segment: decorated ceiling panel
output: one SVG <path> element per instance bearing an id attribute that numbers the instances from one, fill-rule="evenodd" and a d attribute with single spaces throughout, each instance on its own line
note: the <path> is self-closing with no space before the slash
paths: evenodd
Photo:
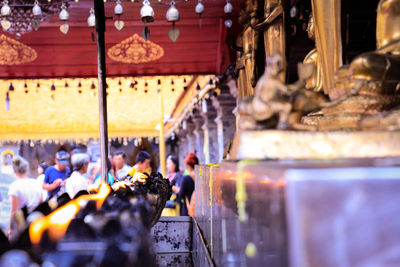
<path id="1" fill-rule="evenodd" d="M 123 51 L 130 52 L 137 49 L 139 43 L 144 44 L 140 39 L 145 26 L 140 17 L 140 11 L 143 5 L 141 1 L 120 1 L 124 11 L 122 15 L 114 15 L 114 9 L 117 2 L 108 0 L 105 4 L 106 17 L 113 18 L 106 21 L 106 31 L 105 35 L 106 49 L 109 53 L 106 59 L 107 69 L 107 75 L 116 77 L 123 76 L 186 74 L 213 74 L 221 72 L 226 65 L 231 61 L 229 57 L 229 48 L 235 35 L 240 27 L 235 21 L 242 0 L 231 0 L 235 11 L 231 14 L 224 14 L 225 0 L 203 0 L 204 12 L 200 15 L 194 11 L 198 1 L 194 0 L 184 1 L 176 1 L 176 7 L 179 11 L 180 19 L 174 25 L 166 20 L 166 13 L 170 5 L 168 0 L 150 1 L 154 11 L 154 22 L 146 24 L 149 31 L 149 39 L 153 48 L 153 60 L 149 60 L 141 56 L 139 52 L 130 53 L 131 59 L 126 54 L 116 53 L 116 48 L 130 41 L 130 45 Z M 97 77 L 97 47 L 93 28 L 88 27 L 89 12 L 93 5 L 93 0 L 66 1 L 54 0 L 50 2 L 46 0 L 39 0 L 43 17 L 48 8 L 53 2 L 57 5 L 48 18 L 37 23 L 33 21 L 28 33 L 24 33 L 19 37 L 15 34 L 3 30 L 3 34 L 9 38 L 29 47 L 38 53 L 36 57 L 30 57 L 30 62 L 26 61 L 13 65 L 0 63 L 0 79 L 14 78 L 89 77 Z M 232 18 L 233 24 L 231 28 L 227 28 L 223 22 Z M 29 7 L 25 16 L 32 17 L 33 8 Z M 59 10 L 68 12 L 68 16 L 60 15 Z M 14 12 L 13 2 L 8 2 Z M 62 2 L 67 3 L 65 7 L 60 6 Z M 116 23 L 117 20 L 124 23 Z"/>
<path id="2" fill-rule="evenodd" d="M 8 90 L 0 99 L 0 140 L 25 140 L 29 139 L 40 140 L 76 139 L 99 138 L 99 117 L 97 79 L 30 79 L 26 80 L 18 80 L 0 81 L 0 88 Z M 183 91 L 195 86 L 198 82 L 205 86 L 210 76 L 197 76 L 186 75 L 182 76 L 149 76 L 133 78 L 107 78 L 108 121 L 109 137 L 123 137 L 158 136 L 157 124 L 159 124 L 160 112 L 160 96 L 158 92 L 160 88 L 164 99 L 164 119 L 167 120 Z"/>

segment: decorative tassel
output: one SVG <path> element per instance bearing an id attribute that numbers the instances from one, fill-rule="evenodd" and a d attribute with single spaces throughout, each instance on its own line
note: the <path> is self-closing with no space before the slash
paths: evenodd
<path id="1" fill-rule="evenodd" d="M 10 100 L 9 93 L 7 90 L 6 95 L 6 99 L 5 100 L 6 106 L 6 110 L 9 111 L 10 109 Z"/>

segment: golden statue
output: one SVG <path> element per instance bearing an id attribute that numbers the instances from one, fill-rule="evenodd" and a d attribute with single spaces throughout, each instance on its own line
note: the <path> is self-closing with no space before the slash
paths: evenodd
<path id="1" fill-rule="evenodd" d="M 264 7 L 264 17 L 262 21 L 258 21 L 254 20 L 251 21 L 252 27 L 257 31 L 264 30 L 264 41 L 265 55 L 267 58 L 275 54 L 286 55 L 286 43 L 285 39 L 286 37 L 284 20 L 285 22 L 285 14 L 283 5 L 281 0 L 265 0 Z M 285 80 L 285 67 L 280 75 L 281 81 L 284 82 Z"/>
<path id="2" fill-rule="evenodd" d="M 239 99 L 250 95 L 254 95 L 254 89 L 257 79 L 256 60 L 258 37 L 259 33 L 250 27 L 250 22 L 256 15 L 258 6 L 257 1 L 247 0 L 244 5 L 240 8 L 238 18 L 239 23 L 245 27 L 243 31 L 236 40 L 236 46 L 235 48 L 237 52 L 236 67 L 237 83 L 239 94 Z"/>
<path id="3" fill-rule="evenodd" d="M 341 25 L 340 21 L 341 15 L 340 0 L 311 0 L 312 6 L 313 18 L 315 26 L 315 40 L 318 53 L 318 60 L 321 67 L 322 81 L 322 85 L 325 94 L 329 95 L 332 100 L 331 95 L 335 95 L 334 78 L 334 74 L 342 64 L 342 53 L 341 30 Z"/>
<path id="4" fill-rule="evenodd" d="M 320 64 L 318 59 L 318 55 L 317 48 L 315 48 L 309 52 L 306 56 L 303 61 L 304 64 L 312 64 L 316 67 L 315 68 L 314 72 L 310 79 L 308 79 L 306 83 L 306 87 L 307 89 L 311 89 L 317 92 L 321 91 L 322 89 L 322 77 Z M 314 20 L 312 15 L 311 13 L 307 27 L 308 37 L 314 41 L 315 41 L 315 33 Z"/>
<path id="5" fill-rule="evenodd" d="M 257 83 L 255 94 L 256 95 L 247 97 L 241 100 L 238 106 L 239 120 L 239 128 L 243 130 L 255 130 L 278 127 L 280 129 L 285 129 L 289 127 L 289 116 L 292 110 L 292 103 L 288 97 L 293 95 L 304 87 L 306 79 L 310 77 L 313 71 L 313 65 L 303 65 L 298 67 L 299 77 L 299 81 L 293 84 L 287 85 L 282 82 L 280 76 L 284 68 L 284 59 L 280 54 L 276 54 L 267 58 L 266 70 Z"/>
<path id="6" fill-rule="evenodd" d="M 381 122 L 375 124 L 377 129 L 394 129 L 399 120 L 393 120 L 393 116 L 389 116 L 390 110 L 399 107 L 400 103 L 400 96 L 399 92 L 400 86 L 400 0 L 380 0 L 377 11 L 377 30 L 376 34 L 377 42 L 377 50 L 375 51 L 364 53 L 354 59 L 348 68 L 341 68 L 336 74 L 336 86 L 335 90 L 337 99 L 327 104 L 322 110 L 323 117 L 318 118 L 318 129 L 323 130 L 354 129 L 362 130 L 367 129 L 374 129 L 374 124 L 370 121 L 376 121 L 368 118 L 385 112 L 385 116 L 378 120 L 383 120 L 389 118 L 387 123 Z"/>

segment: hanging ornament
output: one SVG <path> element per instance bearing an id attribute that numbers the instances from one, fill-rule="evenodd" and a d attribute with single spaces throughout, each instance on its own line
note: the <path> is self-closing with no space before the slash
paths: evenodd
<path id="1" fill-rule="evenodd" d="M 89 28 L 90 27 L 95 27 L 96 25 L 96 20 L 94 12 L 94 10 L 92 7 L 90 10 L 90 14 L 87 20 Z"/>
<path id="2" fill-rule="evenodd" d="M 117 17 L 117 19 L 114 24 L 116 28 L 116 29 L 120 31 L 124 26 L 124 22 L 120 20 L 120 17 L 123 13 L 123 8 L 121 4 L 120 0 L 117 0 L 117 1 L 116 5 L 114 9 L 114 13 Z"/>
<path id="3" fill-rule="evenodd" d="M 6 18 L 9 17 L 11 14 L 11 9 L 9 5 L 7 0 L 5 0 L 4 2 L 3 0 L 3 5 L 1 9 L 1 15 L 3 18 L 1 22 L 1 25 L 4 31 L 7 31 L 11 26 L 11 22 Z"/>
<path id="4" fill-rule="evenodd" d="M 4 31 L 7 31 L 11 26 L 11 22 L 4 18 L 3 19 L 1 22 L 1 25 Z"/>
<path id="5" fill-rule="evenodd" d="M 66 35 L 69 29 L 69 25 L 65 22 L 69 19 L 69 14 L 67 10 L 66 11 L 66 6 L 64 2 L 61 7 L 61 10 L 59 15 L 59 19 L 64 22 L 60 27 L 60 31 Z"/>
<path id="6" fill-rule="evenodd" d="M 201 16 L 203 12 L 204 14 L 204 8 L 205 10 L 203 3 L 202 5 L 202 0 L 198 0 L 198 2 L 195 8 L 195 13 L 199 15 L 199 25 L 201 29 L 202 25 L 202 20 Z"/>
<path id="7" fill-rule="evenodd" d="M 143 39 L 145 39 L 147 41 L 149 40 L 150 32 L 150 30 L 149 29 L 146 25 L 142 31 L 142 35 Z"/>
<path id="8" fill-rule="evenodd" d="M 33 16 L 38 16 L 36 17 L 42 16 L 42 11 L 39 5 L 39 4 L 38 0 L 35 0 L 34 5 L 32 11 Z"/>
<path id="9" fill-rule="evenodd" d="M 9 91 L 14 91 L 15 89 L 12 83 L 10 83 L 9 87 Z"/>
<path id="10" fill-rule="evenodd" d="M 168 35 L 172 42 L 176 42 L 180 34 L 180 33 L 179 29 L 175 29 L 175 22 L 178 22 L 180 19 L 179 11 L 178 10 L 175 6 L 175 4 L 174 0 L 172 0 L 169 8 L 166 14 L 166 18 L 168 22 L 172 22 L 172 24 L 173 28 L 168 30 Z"/>
<path id="11" fill-rule="evenodd" d="M 96 87 L 94 83 L 94 81 L 92 81 L 91 85 L 91 89 L 95 89 Z"/>
<path id="12" fill-rule="evenodd" d="M 146 24 L 146 23 L 150 23 L 154 21 L 154 11 L 152 7 L 151 8 L 150 3 L 148 0 L 144 0 L 143 3 L 143 7 L 142 7 L 140 12 L 141 16 L 142 22 Z"/>
<path id="13" fill-rule="evenodd" d="M 228 28 L 231 28 L 232 24 L 232 20 L 230 19 L 228 19 L 224 21 L 224 25 Z"/>
<path id="14" fill-rule="evenodd" d="M 226 0 L 226 5 L 224 7 L 224 12 L 225 14 L 229 14 L 233 13 L 234 8 L 233 7 L 230 1 L 231 0 Z"/>
<path id="15" fill-rule="evenodd" d="M 117 30 L 120 30 L 118 31 L 122 30 L 122 29 L 124 26 L 124 21 L 118 20 L 116 20 L 114 24 Z"/>
<path id="16" fill-rule="evenodd" d="M 8 6 L 8 1 L 6 0 L 4 2 L 3 0 L 3 5 L 1 9 L 1 16 L 6 17 L 6 16 L 10 16 L 11 14 L 11 9 L 9 5 Z"/>
<path id="17" fill-rule="evenodd" d="M 40 21 L 38 20 L 34 20 L 33 22 L 32 20 L 31 26 L 32 24 L 32 28 L 36 31 L 39 29 L 40 25 Z"/>
<path id="18" fill-rule="evenodd" d="M 6 110 L 9 111 L 10 109 L 10 100 L 9 93 L 7 90 L 6 95 L 5 102 L 6 106 Z"/>

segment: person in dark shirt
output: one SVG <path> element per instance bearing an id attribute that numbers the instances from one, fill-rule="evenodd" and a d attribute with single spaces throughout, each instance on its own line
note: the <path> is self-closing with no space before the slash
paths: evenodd
<path id="1" fill-rule="evenodd" d="M 49 197 L 58 195 L 60 191 L 61 187 L 65 185 L 65 181 L 70 174 L 70 170 L 68 166 L 69 164 L 69 154 L 65 151 L 58 151 L 56 155 L 55 165 L 47 168 L 45 172 L 44 182 L 43 185 L 43 189 L 47 190 L 49 194 Z"/>
<path id="2" fill-rule="evenodd" d="M 195 165 L 199 164 L 199 161 L 195 153 L 191 152 L 187 154 L 184 160 L 185 165 L 187 170 L 189 171 L 189 175 L 183 176 L 180 188 L 179 187 L 178 198 L 181 202 L 181 206 L 180 215 L 183 216 L 189 216 L 189 209 L 195 209 L 192 207 L 194 204 L 193 195 L 194 197 L 195 181 L 194 183 L 195 176 L 194 169 Z"/>

